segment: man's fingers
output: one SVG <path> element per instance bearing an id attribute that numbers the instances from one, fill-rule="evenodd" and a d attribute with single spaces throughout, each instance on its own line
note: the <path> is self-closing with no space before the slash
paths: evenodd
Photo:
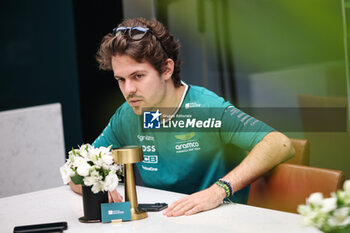
<path id="1" fill-rule="evenodd" d="M 122 202 L 123 200 L 123 196 L 117 192 L 118 196 L 118 202 Z"/>
<path id="2" fill-rule="evenodd" d="M 171 212 L 180 205 L 182 205 L 182 202 L 183 204 L 186 200 L 187 199 L 184 198 L 180 199 L 172 203 L 163 213 L 165 215 L 167 215 L 167 213 Z"/>
<path id="3" fill-rule="evenodd" d="M 109 203 L 113 202 L 110 192 L 108 192 L 108 201 Z"/>
<path id="4" fill-rule="evenodd" d="M 174 216 L 178 216 L 182 215 L 187 211 L 193 207 L 194 204 L 190 199 L 186 200 L 188 199 L 184 200 L 182 200 L 184 201 L 178 204 L 173 206 L 172 209 L 169 210 L 165 213 L 164 214 L 169 217 Z"/>
<path id="5" fill-rule="evenodd" d="M 118 190 L 112 190 L 114 191 L 109 191 L 108 194 L 109 198 L 109 202 L 121 202 L 123 201 L 123 197 L 116 191 Z"/>
<path id="6" fill-rule="evenodd" d="M 184 213 L 184 215 L 188 216 L 191 215 L 195 214 L 201 211 L 202 211 L 199 206 L 194 206 L 194 207 Z"/>
<path id="7" fill-rule="evenodd" d="M 172 216 L 175 217 L 183 215 L 183 214 L 193 208 L 194 204 L 195 203 L 190 202 L 188 203 L 187 203 L 180 208 L 179 208 L 175 210 L 170 213 L 169 213 L 168 217 Z"/>

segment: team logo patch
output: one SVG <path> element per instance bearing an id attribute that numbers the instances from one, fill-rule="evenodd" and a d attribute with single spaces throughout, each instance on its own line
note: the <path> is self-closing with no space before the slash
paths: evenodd
<path id="1" fill-rule="evenodd" d="M 182 134 L 173 136 L 176 138 L 182 140 L 188 140 L 192 139 L 195 135 L 195 133 L 193 132 L 189 132 L 191 133 Z"/>
<path id="2" fill-rule="evenodd" d="M 143 128 L 146 129 L 159 129 L 161 124 L 160 123 L 160 118 L 161 114 L 158 109 L 156 112 L 150 112 L 145 111 L 143 114 Z"/>

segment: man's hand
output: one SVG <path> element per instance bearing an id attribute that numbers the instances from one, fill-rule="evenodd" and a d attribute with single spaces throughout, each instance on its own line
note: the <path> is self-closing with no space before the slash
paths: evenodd
<path id="1" fill-rule="evenodd" d="M 226 196 L 225 190 L 215 184 L 210 187 L 202 191 L 198 192 L 183 198 L 171 204 L 169 208 L 168 208 L 162 213 L 168 217 L 184 215 L 191 215 L 203 211 L 209 210 L 215 208 L 221 204 L 223 200 Z"/>
<path id="2" fill-rule="evenodd" d="M 110 203 L 113 202 L 122 202 L 123 200 L 123 199 L 122 195 L 117 192 L 117 190 L 113 190 L 115 191 L 109 191 L 108 194 L 108 198 Z"/>

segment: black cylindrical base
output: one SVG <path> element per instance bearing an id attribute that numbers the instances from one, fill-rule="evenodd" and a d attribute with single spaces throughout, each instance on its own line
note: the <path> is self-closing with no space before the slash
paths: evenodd
<path id="1" fill-rule="evenodd" d="M 82 186 L 82 193 L 83 203 L 84 213 L 84 217 L 78 219 L 82 222 L 100 222 L 101 220 L 101 203 L 108 203 L 108 192 L 103 192 L 101 191 L 97 193 L 96 194 L 91 191 L 91 186 Z"/>

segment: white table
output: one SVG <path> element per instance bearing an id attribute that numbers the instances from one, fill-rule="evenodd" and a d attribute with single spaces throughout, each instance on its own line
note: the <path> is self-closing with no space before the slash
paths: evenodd
<path id="1" fill-rule="evenodd" d="M 215 209 L 190 216 L 172 217 L 166 217 L 160 212 L 154 212 L 148 213 L 148 218 L 142 220 L 117 223 L 80 223 L 77 219 L 83 215 L 82 199 L 80 195 L 73 193 L 67 185 L 55 188 L 3 198 L 0 199 L 0 233 L 13 232 L 14 226 L 62 221 L 68 221 L 68 230 L 63 232 L 82 232 L 86 233 L 93 232 L 116 232 L 120 233 L 124 232 L 133 233 L 131 232 L 173 233 L 193 232 L 206 233 L 232 232 L 239 233 L 279 233 L 284 232 L 307 233 L 315 233 L 320 232 L 314 228 L 302 226 L 299 215 L 238 204 L 225 204 Z M 176 193 L 142 187 L 137 187 L 139 203 L 144 203 L 165 202 L 169 204 L 186 195 Z M 124 193 L 123 186 L 118 186 L 119 193 Z"/>

